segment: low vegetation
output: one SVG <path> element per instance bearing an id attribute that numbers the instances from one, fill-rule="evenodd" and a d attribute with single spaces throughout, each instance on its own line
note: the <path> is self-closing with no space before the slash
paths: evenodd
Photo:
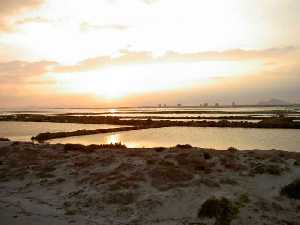
<path id="1" fill-rule="evenodd" d="M 261 164 L 257 164 L 251 171 L 251 174 L 255 175 L 256 174 L 265 174 L 276 175 L 278 176 L 282 174 L 286 169 L 287 168 L 283 168 L 281 165 L 275 164 L 265 164 L 259 163 Z"/>
<path id="2" fill-rule="evenodd" d="M 44 214 L 44 207 L 48 207 L 62 219 L 84 218 L 89 215 L 101 224 L 195 224 L 209 225 L 252 224 L 297 224 L 299 217 L 299 180 L 282 188 L 278 180 L 288 180 L 299 172 L 299 168 L 293 165 L 300 157 L 300 152 L 266 151 L 219 151 L 196 148 L 151 148 L 128 149 L 120 143 L 109 145 L 93 145 L 87 146 L 75 144 L 57 145 L 16 142 L 12 145 L 3 145 L 0 152 L 0 181 L 4 199 L 6 195 L 16 202 L 17 197 L 21 195 L 27 197 L 21 204 L 28 204 L 28 199 L 32 199 L 36 207 L 27 209 L 34 215 L 38 213 Z M 4 210 L 12 210 L 6 206 L 6 202 L 0 201 Z M 263 173 L 264 177 L 249 176 L 252 171 L 254 175 Z M 15 214 L 23 218 L 16 208 Z M 104 217 L 109 219 L 104 222 L 100 221 Z M 270 176 L 279 172 L 280 176 Z M 280 194 L 283 196 L 274 196 L 274 193 Z M 263 179 L 265 184 L 259 185 Z M 12 188 L 16 183 L 21 184 Z M 218 197 L 209 198 L 214 195 Z"/>
<path id="3" fill-rule="evenodd" d="M 180 168 L 170 165 L 169 166 L 165 165 L 164 166 L 160 165 L 149 171 L 149 176 L 151 180 L 152 185 L 158 189 L 162 190 L 163 189 L 167 189 L 170 187 L 174 187 L 174 185 L 181 185 L 184 183 L 193 179 L 193 174 L 190 173 Z"/>
<path id="4" fill-rule="evenodd" d="M 300 200 L 300 178 L 297 179 L 291 183 L 287 185 L 282 188 L 280 194 L 292 199 L 295 199 Z"/>
<path id="5" fill-rule="evenodd" d="M 189 144 L 178 144 L 177 143 L 176 148 L 187 149 L 193 148 L 194 147 Z"/>
<path id="6" fill-rule="evenodd" d="M 126 145 L 125 145 L 121 143 L 113 143 L 109 144 L 93 145 L 84 146 L 86 145 L 76 144 L 65 144 L 64 146 L 64 150 L 67 151 L 87 151 L 85 152 L 93 151 L 101 149 L 109 148 L 110 149 L 122 149 L 127 148 Z"/>
<path id="7" fill-rule="evenodd" d="M 0 141 L 10 141 L 10 139 L 6 138 L 1 138 L 0 136 Z"/>
<path id="8" fill-rule="evenodd" d="M 109 204 L 127 205 L 132 203 L 137 200 L 138 195 L 132 192 L 111 192 L 104 196 L 102 200 L 106 203 Z"/>
<path id="9" fill-rule="evenodd" d="M 249 202 L 250 204 L 250 199 L 248 194 L 246 193 L 244 193 L 240 195 L 238 201 L 237 200 L 237 205 L 241 206 L 239 207 L 245 207 Z"/>
<path id="10" fill-rule="evenodd" d="M 234 147 L 230 147 L 226 150 L 231 151 L 238 151 L 238 149 Z"/>
<path id="11" fill-rule="evenodd" d="M 60 132 L 52 133 L 48 132 L 44 133 L 41 133 L 36 136 L 31 138 L 32 141 L 44 142 L 45 141 L 53 139 L 69 137 L 76 136 L 90 135 L 104 133 L 110 133 L 115 132 L 126 131 L 142 129 L 146 129 L 146 127 L 121 127 L 117 128 L 102 129 L 90 130 L 81 130 L 66 132 Z"/>
<path id="12" fill-rule="evenodd" d="M 227 199 L 227 198 L 223 197 L 219 199 L 212 197 L 204 202 L 200 209 L 198 213 L 198 217 L 203 218 L 203 217 L 210 218 L 215 218 L 215 225 L 230 225 L 232 220 L 236 218 L 239 213 L 239 209 L 234 203 Z"/>

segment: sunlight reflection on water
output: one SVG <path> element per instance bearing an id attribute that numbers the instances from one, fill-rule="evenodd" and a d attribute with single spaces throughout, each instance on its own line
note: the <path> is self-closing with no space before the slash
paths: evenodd
<path id="1" fill-rule="evenodd" d="M 107 144 L 120 142 L 131 148 L 138 147 L 156 147 L 160 146 L 165 147 L 175 146 L 177 144 L 190 144 L 194 146 L 200 147 L 220 149 L 226 149 L 232 146 L 241 149 L 277 149 L 293 151 L 300 151 L 300 130 L 292 129 L 256 129 L 234 128 L 218 128 L 184 127 L 167 127 L 169 128 L 148 129 L 144 130 L 121 132 L 110 134 L 101 134 L 67 138 L 52 140 L 51 143 L 78 143 L 87 145 L 90 144 Z"/>

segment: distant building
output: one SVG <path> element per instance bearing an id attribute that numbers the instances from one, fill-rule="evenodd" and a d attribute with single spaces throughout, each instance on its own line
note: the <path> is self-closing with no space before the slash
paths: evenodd
<path id="1" fill-rule="evenodd" d="M 208 103 L 204 103 L 203 105 L 204 107 L 208 107 Z"/>
<path id="2" fill-rule="evenodd" d="M 165 107 L 166 109 L 167 105 L 165 103 L 163 107 Z"/>
<path id="3" fill-rule="evenodd" d="M 234 102 L 232 102 L 232 107 L 235 107 L 236 105 L 236 103 Z"/>
<path id="4" fill-rule="evenodd" d="M 182 107 L 182 104 L 177 104 L 177 107 Z"/>
<path id="5" fill-rule="evenodd" d="M 215 107 L 219 107 L 220 106 L 219 103 L 215 103 Z"/>
<path id="6" fill-rule="evenodd" d="M 157 106 L 160 108 L 163 106 L 160 104 Z"/>

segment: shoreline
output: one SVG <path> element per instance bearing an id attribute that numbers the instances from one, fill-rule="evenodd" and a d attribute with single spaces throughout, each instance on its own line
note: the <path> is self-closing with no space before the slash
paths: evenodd
<path id="1" fill-rule="evenodd" d="M 238 209 L 238 215 L 229 223 L 235 225 L 242 224 L 246 225 L 263 224 L 299 224 L 300 201 L 283 196 L 279 191 L 285 186 L 300 177 L 300 153 L 275 150 L 237 150 L 233 148 L 229 150 L 219 150 L 196 148 L 186 145 L 180 145 L 170 148 L 137 148 L 133 149 L 116 145 L 88 146 L 69 144 L 35 144 L 28 142 L 7 142 L 0 142 L 0 217 L 5 225 L 37 224 L 82 224 L 121 225 L 129 224 L 182 225 L 195 223 L 209 225 L 214 223 L 214 218 L 199 217 L 200 211 L 206 201 L 213 197 L 220 199 L 224 198 Z"/>

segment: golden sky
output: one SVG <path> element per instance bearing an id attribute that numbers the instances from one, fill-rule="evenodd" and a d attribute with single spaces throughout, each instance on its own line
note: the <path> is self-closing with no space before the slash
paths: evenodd
<path id="1" fill-rule="evenodd" d="M 196 105 L 205 102 L 226 104 L 235 101 L 242 104 L 250 104 L 270 98 L 279 98 L 292 102 L 300 102 L 300 1 L 295 0 L 148 0 L 0 0 L 0 107 L 31 106 L 118 106 L 155 105 L 159 103 L 174 104 L 178 103 Z"/>

